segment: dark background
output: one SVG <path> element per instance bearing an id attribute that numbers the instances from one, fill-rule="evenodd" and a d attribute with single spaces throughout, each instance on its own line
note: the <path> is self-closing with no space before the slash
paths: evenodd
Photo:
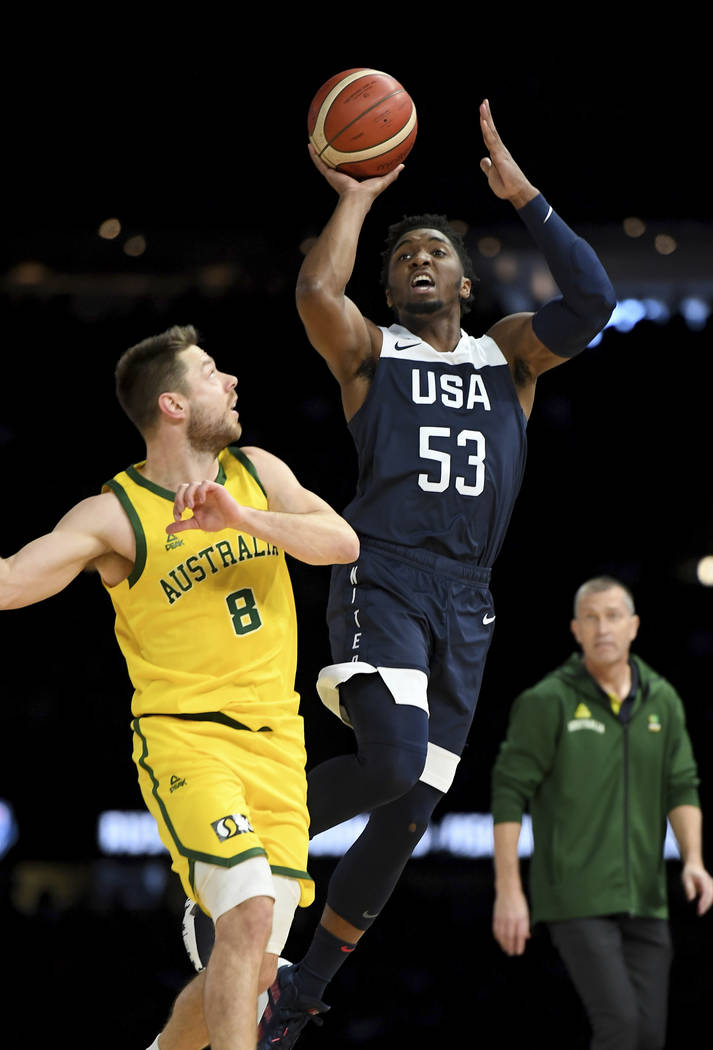
<path id="1" fill-rule="evenodd" d="M 229 26 L 208 16 L 138 32 L 136 26 L 86 25 L 80 47 L 70 24 L 45 25 L 40 43 L 25 30 L 11 37 L 2 244 L 3 363 L 0 389 L 1 553 L 8 556 L 143 452 L 113 397 L 113 366 L 123 348 L 174 323 L 196 325 L 221 368 L 238 373 L 245 443 L 262 445 L 288 461 L 303 482 L 341 510 L 354 488 L 355 460 L 334 381 L 303 335 L 292 294 L 304 239 L 318 233 L 333 207 L 333 193 L 311 166 L 306 152 L 306 111 L 313 93 L 332 73 L 361 64 L 387 70 L 410 90 L 419 112 L 419 136 L 404 173 L 368 216 L 350 294 L 375 322 L 390 323 L 377 280 L 385 225 L 411 212 L 437 211 L 468 224 L 467 242 L 482 278 L 478 309 L 465 323 L 476 336 L 511 308 L 514 294 L 529 295 L 525 277 L 506 288 L 477 247 L 482 236 L 495 236 L 524 273 L 532 263 L 531 247 L 509 205 L 493 197 L 480 170 L 479 100 L 490 97 L 498 130 L 525 171 L 567 221 L 595 245 L 613 278 L 619 299 L 655 296 L 668 304 L 669 320 L 607 330 L 599 345 L 541 380 L 530 424 L 528 470 L 506 543 L 492 576 L 498 621 L 472 735 L 452 789 L 436 813 L 489 811 L 489 775 L 515 695 L 570 654 L 571 595 L 586 577 L 610 571 L 632 586 L 642 620 L 636 651 L 678 687 L 701 771 L 703 813 L 711 815 L 711 745 L 713 733 L 711 591 L 697 584 L 693 566 L 712 546 L 709 450 L 710 322 L 691 328 L 680 305 L 691 294 L 711 303 L 711 201 L 705 133 L 709 94 L 689 38 L 610 29 L 573 50 L 569 36 L 474 21 L 422 8 L 363 37 L 323 26 L 315 13 L 256 26 L 233 12 Z M 14 965 L 6 1016 L 35 1046 L 58 1034 L 74 1046 L 148 1047 L 189 972 L 178 933 L 182 897 L 163 860 L 102 860 L 96 845 L 96 816 L 107 809 L 141 809 L 130 752 L 128 679 L 114 641 L 111 608 L 95 576 L 85 575 L 47 603 L 2 616 L 4 744 L 0 794 L 13 808 L 20 836 L 0 862 L 6 953 Z M 386 912 L 329 990 L 333 1011 L 324 1029 L 304 1035 L 304 1046 L 407 1046 L 417 1034 L 449 1041 L 493 1031 L 505 1048 L 546 1038 L 551 1047 L 586 1046 L 587 1030 L 578 1002 L 546 937 L 537 935 L 521 960 L 506 960 L 491 937 L 492 862 L 431 856 L 412 861 Z M 311 764 L 351 745 L 350 737 L 319 704 L 313 686 L 315 671 L 329 660 L 324 614 L 329 571 L 291 562 L 301 627 L 299 678 Z M 670 1048 L 681 1045 L 706 1022 L 711 976 L 711 917 L 698 920 L 683 899 L 674 862 L 669 867 L 676 956 L 671 989 Z M 333 861 L 317 860 L 318 903 L 297 919 L 285 954 L 297 958 L 308 942 Z M 119 217 L 123 233 L 113 242 L 97 237 L 98 225 Z M 646 233 L 633 241 L 621 229 L 630 215 L 644 220 Z M 147 250 L 135 258 L 123 252 L 127 237 L 143 235 Z M 657 233 L 676 238 L 677 251 L 663 256 L 654 249 Z"/>

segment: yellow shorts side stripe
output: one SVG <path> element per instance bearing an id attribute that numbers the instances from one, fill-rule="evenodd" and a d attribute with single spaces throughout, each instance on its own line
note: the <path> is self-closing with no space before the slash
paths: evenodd
<path id="1" fill-rule="evenodd" d="M 161 831 L 162 824 L 169 833 L 176 852 L 188 860 L 191 870 L 190 882 L 193 886 L 193 878 L 192 869 L 196 861 L 201 861 L 225 867 L 231 867 L 235 864 L 258 855 L 267 856 L 267 851 L 261 846 L 246 849 L 230 857 L 226 857 L 215 854 L 188 848 L 181 841 L 172 822 L 165 805 L 158 792 L 159 783 L 152 769 L 147 760 L 148 754 L 148 741 L 139 727 L 139 718 L 132 723 L 134 731 L 143 743 L 143 749 L 137 763 L 146 773 L 152 784 L 152 789 L 151 793 L 160 812 L 162 820 L 157 822 Z M 311 877 L 306 873 L 300 874 L 293 877 Z M 173 856 L 174 851 L 168 847 Z"/>
<path id="2" fill-rule="evenodd" d="M 171 856 L 173 869 L 180 877 L 187 895 L 196 900 L 194 866 L 198 861 L 229 869 L 252 857 L 265 856 L 273 874 L 299 881 L 303 908 L 314 900 L 314 883 L 307 870 L 308 848 L 308 821 L 301 719 L 281 719 L 276 711 L 265 712 L 271 729 L 250 728 L 238 717 L 215 711 L 185 718 L 158 714 L 138 717 L 131 722 L 134 733 L 134 760 L 137 767 L 139 785 L 146 805 L 156 821 L 161 839 Z"/>

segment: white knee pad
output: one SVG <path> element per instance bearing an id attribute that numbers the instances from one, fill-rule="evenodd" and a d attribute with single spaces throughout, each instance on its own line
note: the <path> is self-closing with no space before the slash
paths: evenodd
<path id="1" fill-rule="evenodd" d="M 280 956 L 288 937 L 296 908 L 299 903 L 301 893 L 299 882 L 295 879 L 279 875 L 273 875 L 274 891 L 274 906 L 272 931 L 265 951 Z"/>
<path id="2" fill-rule="evenodd" d="M 207 916 L 196 903 L 188 899 L 185 906 L 182 931 L 185 948 L 194 968 L 199 972 L 206 966 L 214 941 L 214 925 L 220 915 L 253 896 L 268 896 L 274 898 L 273 922 L 272 929 L 265 952 L 280 956 L 288 936 L 295 911 L 300 899 L 300 886 L 297 880 L 283 876 L 272 874 L 265 858 L 257 857 L 244 862 L 231 869 L 225 869 L 200 862 L 196 863 L 195 884 L 204 905 L 211 910 L 211 917 Z M 241 879 L 228 877 L 238 868 L 244 869 Z"/>
<path id="3" fill-rule="evenodd" d="M 260 896 L 275 897 L 274 879 L 267 860 L 263 855 L 251 858 L 227 868 L 199 861 L 195 863 L 194 882 L 197 894 L 215 924 L 221 915 L 249 898 Z"/>

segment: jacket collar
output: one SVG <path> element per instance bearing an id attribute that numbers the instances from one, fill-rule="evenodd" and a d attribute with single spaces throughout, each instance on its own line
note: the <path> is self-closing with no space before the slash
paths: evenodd
<path id="1" fill-rule="evenodd" d="M 580 653 L 573 653 L 555 673 L 557 675 L 569 681 L 578 691 L 594 701 L 609 707 L 609 697 L 585 667 Z M 633 705 L 639 697 L 642 703 L 649 694 L 650 683 L 653 673 L 641 659 L 630 653 L 630 663 L 632 674 L 632 685 L 629 695 L 623 702 L 630 698 Z"/>

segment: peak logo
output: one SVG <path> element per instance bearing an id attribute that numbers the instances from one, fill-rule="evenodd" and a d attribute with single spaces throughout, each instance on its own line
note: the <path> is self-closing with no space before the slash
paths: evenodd
<path id="1" fill-rule="evenodd" d="M 186 785 L 186 781 L 185 778 L 176 775 L 172 775 L 170 779 L 170 793 L 172 793 L 176 790 Z"/>
<path id="2" fill-rule="evenodd" d="M 211 825 L 217 837 L 221 842 L 238 835 L 253 832 L 253 828 L 246 816 L 241 814 L 231 814 L 211 823 Z"/>

